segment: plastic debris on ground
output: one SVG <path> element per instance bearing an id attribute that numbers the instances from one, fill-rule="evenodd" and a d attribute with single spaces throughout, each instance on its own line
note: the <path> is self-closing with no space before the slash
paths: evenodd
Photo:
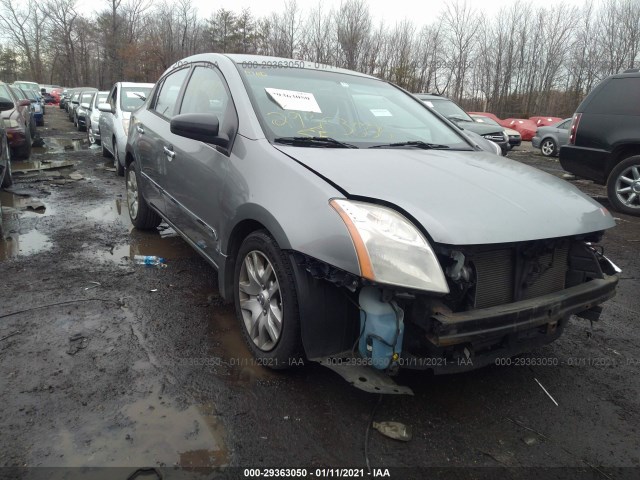
<path id="1" fill-rule="evenodd" d="M 406 442 L 412 439 L 412 434 L 409 428 L 405 424 L 398 422 L 386 421 L 384 422 L 373 422 L 372 426 L 376 430 L 382 434 L 390 438 Z"/>

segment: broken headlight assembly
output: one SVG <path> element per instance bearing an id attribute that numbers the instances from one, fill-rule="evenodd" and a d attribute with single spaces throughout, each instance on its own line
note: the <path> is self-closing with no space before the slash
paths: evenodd
<path id="1" fill-rule="evenodd" d="M 399 213 L 389 208 L 374 204 L 343 199 L 331 199 L 330 204 L 342 218 L 345 223 L 356 250 L 362 277 L 374 282 L 412 289 L 447 294 L 449 290 L 443 271 L 433 250 L 426 238 L 411 222 Z"/>

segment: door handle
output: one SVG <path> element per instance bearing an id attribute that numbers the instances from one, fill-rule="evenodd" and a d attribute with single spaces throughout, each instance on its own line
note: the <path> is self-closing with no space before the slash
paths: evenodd
<path id="1" fill-rule="evenodd" d="M 138 133 L 143 134 L 145 133 L 143 132 L 145 132 L 143 127 L 139 125 L 137 125 L 136 128 L 138 132 Z"/>
<path id="2" fill-rule="evenodd" d="M 175 153 L 172 149 L 172 147 L 168 147 L 167 146 L 163 147 L 163 150 L 169 161 L 170 161 L 175 157 Z"/>

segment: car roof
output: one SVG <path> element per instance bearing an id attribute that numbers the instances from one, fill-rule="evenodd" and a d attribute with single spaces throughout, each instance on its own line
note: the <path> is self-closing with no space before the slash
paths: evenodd
<path id="1" fill-rule="evenodd" d="M 299 68 L 320 71 L 329 71 L 367 78 L 384 81 L 376 77 L 354 71 L 320 63 L 282 57 L 245 54 L 202 53 L 187 57 L 182 60 L 184 62 L 194 62 L 201 61 L 214 63 L 218 60 L 227 59 L 239 65 L 246 64 L 260 66 L 260 65 L 271 66 L 286 66 L 290 65 L 294 68 Z M 173 69 L 171 66 L 165 73 Z"/>
<path id="2" fill-rule="evenodd" d="M 414 95 L 421 99 L 422 100 L 451 100 L 447 97 L 432 93 L 415 93 Z"/>
<path id="3" fill-rule="evenodd" d="M 139 86 L 146 87 L 151 87 L 151 88 L 156 84 L 152 83 L 131 82 L 115 82 L 117 83 L 122 87 L 141 87 Z"/>

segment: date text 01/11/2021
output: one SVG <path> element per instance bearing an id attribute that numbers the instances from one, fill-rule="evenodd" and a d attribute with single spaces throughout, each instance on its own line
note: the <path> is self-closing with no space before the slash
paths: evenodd
<path id="1" fill-rule="evenodd" d="M 243 470 L 243 478 L 306 478 L 310 477 L 315 478 L 362 478 L 366 477 L 381 478 L 392 478 L 389 469 L 383 468 L 378 468 L 372 469 L 370 473 L 364 469 L 360 468 L 355 469 L 351 468 L 317 468 L 312 470 L 308 470 L 303 468 L 292 469 L 286 468 L 248 468 Z"/>

